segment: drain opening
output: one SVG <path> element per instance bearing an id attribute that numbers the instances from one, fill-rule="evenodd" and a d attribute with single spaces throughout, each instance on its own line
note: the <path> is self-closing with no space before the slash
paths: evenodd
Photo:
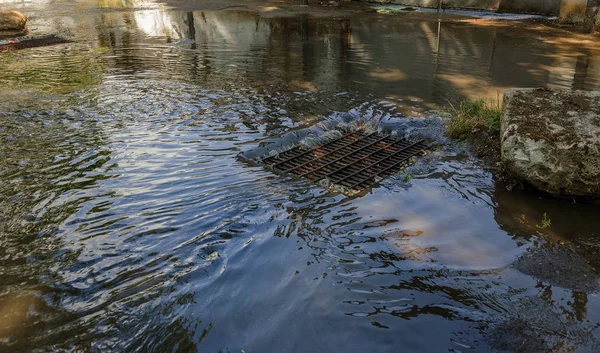
<path id="1" fill-rule="evenodd" d="M 299 146 L 271 157 L 265 158 L 262 162 L 278 172 L 289 173 L 306 178 L 314 182 L 326 179 L 333 184 L 354 190 L 361 190 L 372 186 L 378 179 L 390 176 L 410 162 L 412 157 L 423 155 L 429 147 L 422 141 L 415 142 L 404 139 L 397 139 L 386 134 L 368 133 L 358 130 L 347 133 L 336 139 L 310 149 L 306 149 Z"/>
<path id="2" fill-rule="evenodd" d="M 46 35 L 44 36 L 30 37 L 14 38 L 10 39 L 0 40 L 0 52 L 4 52 L 9 51 L 22 49 L 40 47 L 68 43 L 72 43 L 72 41 L 59 37 L 55 35 Z"/>

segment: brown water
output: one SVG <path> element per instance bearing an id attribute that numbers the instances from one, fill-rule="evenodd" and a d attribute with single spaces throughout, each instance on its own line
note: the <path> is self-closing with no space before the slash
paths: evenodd
<path id="1" fill-rule="evenodd" d="M 557 31 L 500 25 L 495 26 L 360 13 L 344 19 L 266 18 L 248 11 L 175 11 L 155 3 L 134 3 L 123 9 L 111 3 L 32 2 L 21 5 L 34 14 L 29 27 L 33 33 L 60 33 L 76 43 L 2 54 L 0 58 L 0 312 L 0 351 L 60 351 L 337 352 L 384 352 L 597 351 L 600 319 L 598 288 L 600 208 L 518 191 L 507 191 L 464 146 L 444 138 L 442 123 L 430 110 L 465 97 L 495 99 L 508 87 L 542 86 L 600 90 L 600 54 L 593 38 L 557 35 Z M 377 120 L 391 130 L 420 134 L 438 141 L 435 153 L 362 195 L 348 197 L 290 177 L 277 176 L 239 157 L 320 121 Z M 542 228 L 544 214 L 551 219 L 551 226 Z"/>

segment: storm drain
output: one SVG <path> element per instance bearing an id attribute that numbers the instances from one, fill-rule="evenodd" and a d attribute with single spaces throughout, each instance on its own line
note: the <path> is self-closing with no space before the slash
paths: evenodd
<path id="1" fill-rule="evenodd" d="M 360 131 L 353 131 L 322 145 L 309 149 L 304 149 L 297 147 L 281 153 L 277 156 L 267 158 L 262 161 L 278 172 L 291 173 L 308 179 L 315 182 L 325 179 L 332 183 L 354 190 L 361 190 L 369 187 L 377 180 L 391 175 L 408 163 L 412 157 L 422 155 L 429 147 L 422 141 L 415 142 L 404 139 L 397 139 L 390 136 L 377 133 L 367 133 Z"/>
<path id="2" fill-rule="evenodd" d="M 15 50 L 30 48 L 47 46 L 67 43 L 71 43 L 72 41 L 53 35 L 44 35 L 46 36 L 28 37 L 17 38 L 2 40 L 0 40 L 0 52 L 5 52 Z"/>

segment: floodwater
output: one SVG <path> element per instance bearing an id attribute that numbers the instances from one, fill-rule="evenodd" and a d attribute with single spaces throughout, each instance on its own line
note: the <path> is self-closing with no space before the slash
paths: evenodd
<path id="1" fill-rule="evenodd" d="M 441 122 L 430 110 L 469 97 L 495 99 L 508 87 L 600 89 L 600 51 L 592 38 L 559 35 L 552 30 L 370 14 L 358 14 L 346 18 L 266 17 L 247 11 L 177 11 L 149 1 L 124 9 L 113 3 L 31 2 L 18 5 L 33 12 L 30 27 L 32 34 L 57 33 L 73 39 L 75 43 L 0 54 L 0 351 L 165 352 L 598 352 L 600 303 L 597 296 L 600 240 L 600 206 L 585 205 L 526 192 L 506 190 L 463 145 L 445 139 Z M 351 197 L 290 177 L 275 175 L 239 156 L 267 146 L 283 135 L 340 117 L 381 121 L 389 129 L 426 135 L 438 141 L 435 152 L 365 193 Z"/>

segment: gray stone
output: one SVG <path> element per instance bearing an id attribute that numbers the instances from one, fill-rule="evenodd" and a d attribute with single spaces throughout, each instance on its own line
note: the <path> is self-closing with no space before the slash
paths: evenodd
<path id="1" fill-rule="evenodd" d="M 501 145 L 502 161 L 507 171 L 543 191 L 560 197 L 569 196 L 584 197 L 594 199 L 600 198 L 600 91 L 589 92 L 565 90 L 529 89 L 512 89 L 505 92 L 503 111 L 501 121 Z"/>
<path id="2" fill-rule="evenodd" d="M 585 321 L 587 314 L 587 295 L 575 292 L 571 293 L 572 299 L 568 306 L 573 310 L 566 310 L 556 303 L 541 296 L 522 296 L 515 290 L 509 290 L 508 298 L 496 296 L 494 304 L 502 308 L 495 322 L 490 322 L 484 335 L 491 347 L 493 352 L 520 353 L 542 353 L 557 352 L 556 347 L 579 347 L 583 351 L 597 351 L 597 343 L 593 334 L 595 329 L 593 324 Z"/>
<path id="3" fill-rule="evenodd" d="M 23 31 L 25 28 L 27 17 L 20 12 L 16 11 L 0 11 L 0 31 Z"/>
<path id="4" fill-rule="evenodd" d="M 514 264 L 515 268 L 521 272 L 552 285 L 579 292 L 590 293 L 595 293 L 599 290 L 600 278 L 594 269 L 583 256 L 564 246 L 546 247 L 535 248 L 525 253 L 516 260 Z"/>

